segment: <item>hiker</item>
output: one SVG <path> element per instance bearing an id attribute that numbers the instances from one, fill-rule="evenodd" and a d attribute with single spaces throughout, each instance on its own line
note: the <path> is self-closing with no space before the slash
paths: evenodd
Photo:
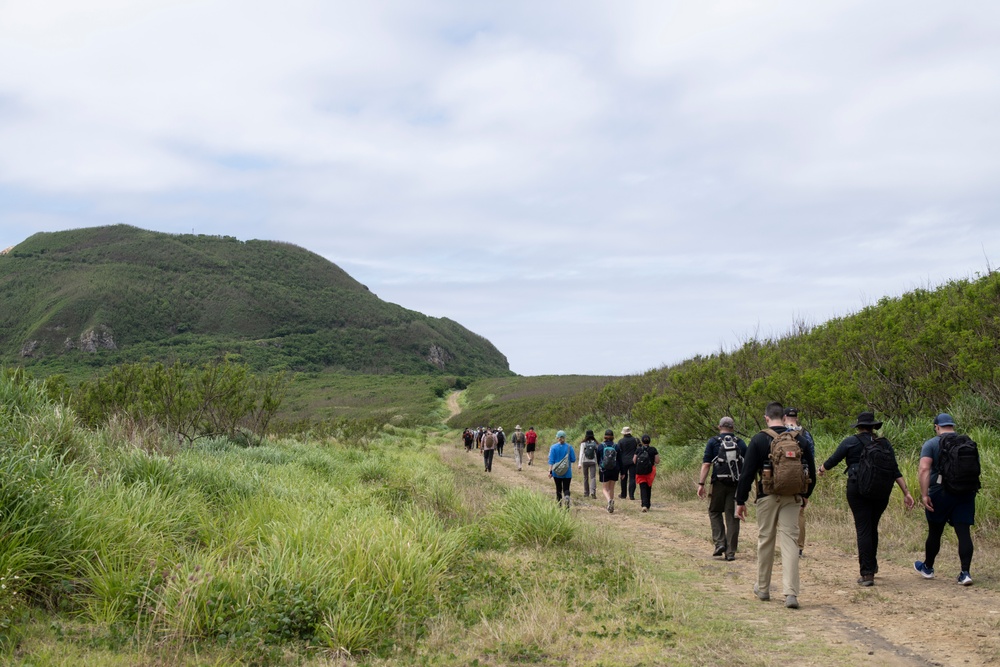
<path id="1" fill-rule="evenodd" d="M 584 487 L 584 496 L 596 499 L 597 481 L 598 451 L 600 447 L 594 436 L 593 430 L 587 430 L 584 439 L 580 445 L 580 451 L 578 457 L 578 468 L 582 469 L 583 473 Z"/>
<path id="2" fill-rule="evenodd" d="M 548 459 L 549 467 L 549 475 L 555 480 L 557 502 L 561 505 L 565 505 L 566 509 L 570 509 L 570 485 L 572 478 L 572 463 L 576 462 L 576 456 L 572 446 L 566 443 L 566 433 L 561 430 L 556 433 L 557 442 L 550 446 Z"/>
<path id="3" fill-rule="evenodd" d="M 487 428 L 481 440 L 481 444 L 485 467 L 485 472 L 491 473 L 494 455 L 497 440 L 491 428 Z"/>
<path id="4" fill-rule="evenodd" d="M 904 505 L 907 510 L 912 509 L 914 502 L 899 468 L 892 446 L 887 439 L 876 436 L 875 432 L 882 427 L 882 421 L 876 421 L 873 412 L 862 412 L 853 427 L 858 432 L 844 439 L 833 453 L 818 469 L 818 474 L 823 475 L 846 458 L 846 497 L 854 519 L 856 534 L 860 575 L 857 583 L 862 586 L 869 587 L 874 585 L 874 577 L 877 572 L 878 526 L 880 519 L 888 504 L 894 482 L 904 493 Z"/>
<path id="5" fill-rule="evenodd" d="M 641 512 L 648 512 L 651 507 L 651 488 L 656 475 L 656 466 L 660 461 L 658 450 L 650 445 L 651 439 L 649 435 L 644 434 L 633 458 L 636 479 L 640 492 Z"/>
<path id="6" fill-rule="evenodd" d="M 495 432 L 497 453 L 501 458 L 503 455 L 503 448 L 506 441 L 506 437 L 503 431 L 503 427 L 497 427 Z"/>
<path id="7" fill-rule="evenodd" d="M 536 448 L 537 434 L 531 425 L 525 434 L 526 444 L 526 452 L 528 456 L 528 465 L 530 466 L 533 464 L 534 454 Z"/>
<path id="8" fill-rule="evenodd" d="M 951 523 L 958 541 L 958 552 L 961 570 L 957 579 L 958 584 L 968 586 L 973 583 L 970 572 L 974 549 L 970 530 L 974 523 L 976 494 L 979 488 L 980 463 L 976 444 L 967 437 L 956 433 L 954 421 L 948 413 L 940 413 L 933 421 L 935 436 L 924 443 L 921 449 L 918 471 L 922 501 L 928 526 L 924 561 L 915 561 L 914 568 L 926 579 L 934 578 L 934 567 L 946 523 Z"/>
<path id="9" fill-rule="evenodd" d="M 515 430 L 512 436 L 512 443 L 514 447 L 514 457 L 518 472 L 522 470 L 522 464 L 525 445 L 525 435 L 522 431 L 520 425 L 516 425 Z"/>
<path id="10" fill-rule="evenodd" d="M 598 462 L 599 474 L 603 492 L 607 505 L 608 513 L 614 513 L 614 500 L 615 490 L 619 477 L 619 469 L 620 451 L 615 443 L 613 430 L 607 429 L 604 436 L 604 440 L 598 450 Z"/>
<path id="11" fill-rule="evenodd" d="M 636 483 L 634 458 L 639 444 L 638 440 L 632 436 L 630 427 L 626 426 L 620 431 L 623 437 L 618 441 L 619 457 L 619 465 L 621 488 L 619 498 L 626 499 L 626 489 L 628 499 L 634 500 Z"/>
<path id="12" fill-rule="evenodd" d="M 710 438 L 707 443 L 703 458 L 697 489 L 698 498 L 705 498 L 706 494 L 705 484 L 711 473 L 711 492 L 707 494 L 709 498 L 709 506 L 708 510 L 714 546 L 713 557 L 724 557 L 726 561 L 734 561 L 737 549 L 740 530 L 740 523 L 735 514 L 735 501 L 737 485 L 743 468 L 747 447 L 743 440 L 735 435 L 735 423 L 732 417 L 723 416 L 717 425 L 718 435 Z"/>
<path id="13" fill-rule="evenodd" d="M 772 402 L 765 407 L 764 418 L 768 428 L 754 435 L 748 446 L 744 466 L 736 491 L 736 517 L 744 521 L 748 516 L 746 504 L 751 488 L 756 478 L 756 500 L 758 531 L 758 556 L 757 581 L 753 588 L 755 594 L 762 602 L 770 599 L 770 583 L 774 560 L 776 541 L 782 550 L 783 590 L 786 608 L 799 609 L 799 560 L 797 552 L 798 520 L 798 507 L 805 504 L 815 485 L 815 462 L 805 449 L 795 431 L 786 435 L 783 406 L 777 402 Z"/>
<path id="14" fill-rule="evenodd" d="M 463 437 L 465 449 L 466 452 L 472 451 L 471 450 L 474 438 L 472 431 L 467 427 L 463 433 Z"/>
<path id="15" fill-rule="evenodd" d="M 790 430 L 795 430 L 800 431 L 802 444 L 808 448 L 810 456 L 815 460 L 815 443 L 811 434 L 800 425 L 798 418 L 798 412 L 796 408 L 791 407 L 784 410 L 784 425 Z M 799 557 L 803 557 L 806 539 L 805 516 L 805 508 L 804 506 L 799 509 L 799 534 L 798 541 Z"/>

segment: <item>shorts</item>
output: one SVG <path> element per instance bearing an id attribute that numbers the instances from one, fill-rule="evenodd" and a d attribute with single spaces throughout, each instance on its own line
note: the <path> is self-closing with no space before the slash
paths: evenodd
<path id="1" fill-rule="evenodd" d="M 958 496 L 951 495 L 940 488 L 929 493 L 935 512 L 925 511 L 925 515 L 929 523 L 942 523 L 947 522 L 952 525 L 974 525 L 976 493 Z"/>
<path id="2" fill-rule="evenodd" d="M 535 443 L 530 443 L 526 445 L 526 447 L 525 451 L 528 452 L 534 452 L 536 448 L 536 447 Z"/>
<path id="3" fill-rule="evenodd" d="M 619 472 L 617 469 L 610 471 L 599 470 L 599 477 L 601 482 L 617 482 L 619 479 Z"/>

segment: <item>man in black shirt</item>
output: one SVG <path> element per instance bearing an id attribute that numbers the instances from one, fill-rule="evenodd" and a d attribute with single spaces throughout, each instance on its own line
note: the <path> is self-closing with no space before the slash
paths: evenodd
<path id="1" fill-rule="evenodd" d="M 621 483 L 620 498 L 625 499 L 627 489 L 627 496 L 630 500 L 634 500 L 636 486 L 635 469 L 635 464 L 633 460 L 637 450 L 639 442 L 636 438 L 632 436 L 630 427 L 627 426 L 622 429 L 621 433 L 623 437 L 617 444 L 619 448 L 619 467 L 621 475 Z"/>
<path id="2" fill-rule="evenodd" d="M 768 600 L 776 540 L 782 550 L 783 590 L 786 607 L 798 609 L 799 587 L 798 526 L 799 508 L 805 505 L 815 485 L 816 473 L 815 463 L 806 446 L 800 442 L 803 463 L 808 467 L 809 483 L 805 493 L 800 495 L 766 495 L 759 480 L 756 485 L 757 494 L 755 503 L 758 523 L 758 563 L 757 582 L 754 586 L 754 592 L 760 600 Z M 746 504 L 753 481 L 761 476 L 765 463 L 770 461 L 771 444 L 774 437 L 762 430 L 752 438 L 749 444 L 742 474 L 736 493 L 736 516 L 744 521 L 747 517 Z M 785 431 L 783 405 L 773 401 L 766 407 L 764 417 L 768 428 L 778 434 Z"/>

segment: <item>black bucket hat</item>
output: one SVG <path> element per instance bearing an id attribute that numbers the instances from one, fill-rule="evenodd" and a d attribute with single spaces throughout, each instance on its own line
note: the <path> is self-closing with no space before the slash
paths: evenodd
<path id="1" fill-rule="evenodd" d="M 869 427 L 876 430 L 881 428 L 884 422 L 880 421 L 876 421 L 873 412 L 863 412 L 858 415 L 856 423 L 852 425 L 853 428 L 864 427 Z"/>

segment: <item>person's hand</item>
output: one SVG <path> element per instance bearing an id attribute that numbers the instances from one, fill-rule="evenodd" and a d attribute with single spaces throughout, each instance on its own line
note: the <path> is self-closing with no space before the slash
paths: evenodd
<path id="1" fill-rule="evenodd" d="M 911 510 L 915 506 L 915 502 L 912 496 L 908 491 L 904 495 L 904 506 L 906 510 Z"/>
<path id="2" fill-rule="evenodd" d="M 825 467 L 821 465 L 817 470 L 819 476 L 824 476 L 826 472 L 826 471 Z"/>
<path id="3" fill-rule="evenodd" d="M 800 506 L 804 509 L 805 509 L 808 503 L 808 499 L 804 496 L 800 496 Z"/>
<path id="4" fill-rule="evenodd" d="M 697 487 L 696 493 L 699 498 L 704 498 L 706 495 L 705 485 L 700 483 Z"/>
<path id="5" fill-rule="evenodd" d="M 922 502 L 925 509 L 930 512 L 934 512 L 934 508 L 929 495 L 923 495 L 922 498 Z"/>
<path id="6" fill-rule="evenodd" d="M 737 505 L 735 513 L 736 518 L 742 520 L 747 520 L 747 509 L 746 505 Z"/>

